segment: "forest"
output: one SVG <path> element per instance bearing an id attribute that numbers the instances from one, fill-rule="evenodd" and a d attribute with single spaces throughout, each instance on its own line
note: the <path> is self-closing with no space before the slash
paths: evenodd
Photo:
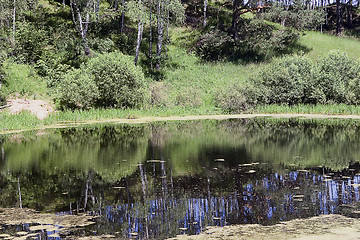
<path id="1" fill-rule="evenodd" d="M 137 109 L 147 111 L 143 114 L 167 115 L 176 114 L 205 114 L 271 111 L 271 107 L 316 106 L 329 105 L 347 109 L 360 103 L 359 25 L 359 1 L 289 0 L 268 1 L 212 0 L 59 0 L 0 0 L 0 106 L 8 104 L 6 99 L 17 98 L 42 99 L 51 101 L 59 111 L 73 112 L 100 111 Z M 4 119 L 7 113 L 0 112 Z"/>

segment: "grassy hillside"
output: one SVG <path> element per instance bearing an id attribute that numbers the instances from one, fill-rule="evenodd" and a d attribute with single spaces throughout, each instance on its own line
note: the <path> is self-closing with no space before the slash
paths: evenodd
<path id="1" fill-rule="evenodd" d="M 106 119 L 118 117 L 133 117 L 154 115 L 158 116 L 204 114 L 219 114 L 224 112 L 216 105 L 216 97 L 219 92 L 231 90 L 233 85 L 246 82 L 250 77 L 255 75 L 259 70 L 270 63 L 263 62 L 246 64 L 226 61 L 214 62 L 207 62 L 203 61 L 175 40 L 176 44 L 170 44 L 168 51 L 168 63 L 165 68 L 162 81 L 152 81 L 148 89 L 153 93 L 149 101 L 156 101 L 153 105 L 149 104 L 140 110 L 119 110 L 111 109 L 105 110 L 101 109 L 88 111 L 68 111 L 54 114 L 44 121 L 40 121 L 26 113 L 18 116 L 10 116 L 0 111 L 0 130 L 9 129 L 32 128 L 55 123 L 59 121 L 69 121 L 99 119 Z M 353 58 L 360 59 L 360 43 L 357 39 L 341 38 L 315 32 L 307 32 L 300 40 L 301 49 L 305 49 L 305 55 L 314 60 L 319 58 L 329 51 L 338 50 L 346 53 Z M 36 77 L 29 67 L 11 63 L 6 66 L 17 68 L 7 70 L 5 74 L 9 76 L 7 85 L 3 88 L 7 93 L 12 94 L 17 91 L 21 91 L 27 97 L 49 97 L 48 92 L 42 79 L 40 84 L 33 84 Z M 340 114 L 349 113 L 358 114 L 360 111 L 358 107 L 350 107 L 345 105 L 307 106 L 286 107 L 274 106 L 260 107 L 251 111 L 260 112 L 293 112 Z M 179 30 L 180 37 L 187 34 Z"/>
<path id="2" fill-rule="evenodd" d="M 316 59 L 322 56 L 328 52 L 334 50 L 338 50 L 347 53 L 349 57 L 360 59 L 360 43 L 358 39 L 354 39 L 329 35 L 318 32 L 311 31 L 307 31 L 305 35 L 300 38 L 300 44 L 307 49 L 306 55 L 312 59 Z"/>

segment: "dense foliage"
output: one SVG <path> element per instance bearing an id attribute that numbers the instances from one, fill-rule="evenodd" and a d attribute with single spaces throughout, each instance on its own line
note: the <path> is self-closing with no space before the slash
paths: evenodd
<path id="1" fill-rule="evenodd" d="M 2 74 L 2 99 L 20 96 L 55 100 L 61 109 L 120 108 L 170 107 L 197 108 L 235 112 L 247 110 L 259 104 L 337 103 L 358 104 L 358 65 L 340 54 L 324 57 L 315 64 L 304 56 L 280 57 L 284 55 L 311 51 L 298 42 L 305 30 L 333 30 L 335 26 L 334 19 L 334 6 L 329 3 L 302 2 L 298 1 L 260 3 L 224 0 L 197 1 L 163 0 L 21 0 L 10 1 L 0 0 L 0 70 Z M 258 77 L 252 77 L 255 81 L 248 81 L 253 70 L 243 71 L 247 64 L 268 63 L 273 58 L 280 58 L 262 70 Z M 355 19 L 346 26 L 356 28 L 354 8 L 346 8 L 349 3 L 343 6 L 341 19 Z M 221 63 L 228 64 L 228 73 L 223 73 Z M 218 63 L 219 69 L 213 68 Z"/>
<path id="2" fill-rule="evenodd" d="M 287 104 L 291 105 L 300 103 L 307 104 L 343 103 L 350 104 L 358 104 L 360 99 L 360 87 L 359 83 L 360 75 L 360 64 L 357 60 L 349 58 L 347 55 L 339 52 L 331 52 L 320 59 L 314 64 L 309 58 L 302 56 L 288 56 L 276 60 L 261 70 L 257 77 L 252 80 L 255 88 L 260 89 L 258 97 L 258 101 L 263 104 Z"/>
<path id="3" fill-rule="evenodd" d="M 83 108 L 87 109 L 95 106 L 106 107 L 119 107 L 123 108 L 130 107 L 138 107 L 142 106 L 145 99 L 145 80 L 143 74 L 139 68 L 134 65 L 130 57 L 122 54 L 114 52 L 114 53 L 101 54 L 91 59 L 79 69 L 75 69 L 67 73 L 59 85 L 59 102 L 61 107 L 78 108 Z"/>

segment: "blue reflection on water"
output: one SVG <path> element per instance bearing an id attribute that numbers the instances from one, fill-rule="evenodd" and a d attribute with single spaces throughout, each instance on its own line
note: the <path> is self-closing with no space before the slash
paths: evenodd
<path id="1" fill-rule="evenodd" d="M 141 211 L 141 204 L 124 204 L 113 207 L 108 205 L 105 209 L 105 214 L 107 221 L 116 223 L 120 225 L 126 224 L 128 229 L 124 236 L 132 232 L 143 234 L 150 225 L 151 227 L 151 234 L 155 236 L 168 227 L 158 227 L 159 223 L 171 225 L 175 223 L 179 229 L 178 234 L 191 233 L 200 233 L 208 225 L 222 226 L 235 223 L 272 223 L 272 219 L 276 222 L 301 217 L 311 216 L 319 214 L 329 214 L 338 213 L 341 204 L 349 204 L 359 201 L 360 197 L 359 186 L 360 176 L 356 175 L 350 179 L 332 179 L 326 178 L 316 173 L 291 171 L 287 174 L 274 173 L 243 185 L 242 194 L 236 190 L 232 192 L 212 194 L 203 196 L 195 197 L 185 195 L 179 198 L 166 198 L 162 196 L 146 200 L 146 209 Z"/>

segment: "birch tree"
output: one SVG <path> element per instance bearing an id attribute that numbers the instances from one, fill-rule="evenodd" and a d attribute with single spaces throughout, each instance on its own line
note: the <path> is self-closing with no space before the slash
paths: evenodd
<path id="1" fill-rule="evenodd" d="M 180 0 L 157 0 L 157 47 L 156 54 L 157 58 L 156 65 L 156 70 L 160 70 L 160 63 L 163 46 L 164 34 L 164 22 L 170 22 L 170 20 L 174 22 L 180 23 L 184 21 L 185 13 L 184 7 L 182 5 Z"/>
<path id="2" fill-rule="evenodd" d="M 144 24 L 146 20 L 146 11 L 145 6 L 143 0 L 135 0 L 137 1 L 132 1 L 127 4 L 127 8 L 129 13 L 130 18 L 134 21 L 137 22 L 137 26 L 138 26 L 136 46 L 134 63 L 137 65 L 138 60 L 140 52 L 140 48 L 142 40 L 144 25 Z"/>
<path id="3" fill-rule="evenodd" d="M 203 24 L 205 28 L 207 24 L 207 10 L 208 0 L 204 0 L 204 21 Z"/>
<path id="4" fill-rule="evenodd" d="M 90 55 L 91 51 L 88 45 L 87 38 L 87 34 L 90 21 L 91 8 L 92 0 L 71 0 L 70 5 L 73 22 L 77 31 L 80 35 L 83 42 L 84 49 L 85 55 Z"/>

